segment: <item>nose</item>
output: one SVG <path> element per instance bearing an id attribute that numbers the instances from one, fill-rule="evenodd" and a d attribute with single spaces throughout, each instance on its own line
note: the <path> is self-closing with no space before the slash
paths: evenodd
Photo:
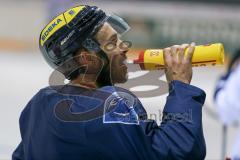
<path id="1" fill-rule="evenodd" d="M 122 57 L 123 56 L 124 58 L 128 58 L 127 57 L 126 55 L 129 50 L 128 48 L 127 50 L 123 51 L 120 53 Z"/>

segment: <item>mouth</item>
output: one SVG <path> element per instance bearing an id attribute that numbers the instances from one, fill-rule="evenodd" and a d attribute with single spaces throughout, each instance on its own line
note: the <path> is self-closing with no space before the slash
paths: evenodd
<path id="1" fill-rule="evenodd" d="M 127 65 L 128 67 L 127 63 L 128 65 L 128 60 L 126 55 L 127 53 L 127 51 L 125 51 L 121 54 L 119 55 L 121 55 L 120 62 L 120 67 L 124 67 L 122 68 L 127 69 L 128 68 Z"/>
<path id="2" fill-rule="evenodd" d="M 128 65 L 127 59 L 124 59 L 120 64 L 121 67 L 126 67 L 127 69 L 127 63 Z"/>
<path id="3" fill-rule="evenodd" d="M 125 59 L 122 63 L 122 64 L 127 65 L 127 59 Z"/>

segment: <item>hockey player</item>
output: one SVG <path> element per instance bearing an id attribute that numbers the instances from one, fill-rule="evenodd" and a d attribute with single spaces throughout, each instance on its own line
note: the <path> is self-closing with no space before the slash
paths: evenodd
<path id="1" fill-rule="evenodd" d="M 240 117 L 240 105 L 238 100 L 240 99 L 240 51 L 239 49 L 233 54 L 235 55 L 226 55 L 229 57 L 230 61 L 227 72 L 226 74 L 222 76 L 220 80 L 218 81 L 214 96 L 214 98 L 218 112 L 220 120 L 222 121 L 225 126 L 229 126 L 235 122 L 239 123 Z M 240 158 L 240 129 L 238 129 L 238 132 L 236 140 L 234 142 L 232 150 L 230 155 L 233 160 L 239 160 Z"/>
<path id="2" fill-rule="evenodd" d="M 12 156 L 14 160 L 92 160 L 96 159 L 109 160 L 136 159 L 153 160 L 182 160 L 201 160 L 205 158 L 206 150 L 202 126 L 202 107 L 205 100 L 205 92 L 190 84 L 192 73 L 191 59 L 194 51 L 194 44 L 177 46 L 164 49 L 166 76 L 169 83 L 170 90 L 164 110 L 163 121 L 159 127 L 155 121 L 147 119 L 147 113 L 138 98 L 128 90 L 114 86 L 118 83 L 123 83 L 127 81 L 127 67 L 124 62 L 128 51 L 127 45 L 122 43 L 121 36 L 129 30 L 128 24 L 121 18 L 116 15 L 108 15 L 102 10 L 95 6 L 77 6 L 59 15 L 42 30 L 39 43 L 42 54 L 48 63 L 55 69 L 64 74 L 66 78 L 70 80 L 69 84 L 63 85 L 50 86 L 42 89 L 31 99 L 23 111 L 20 118 L 20 128 L 22 140 Z M 184 50 L 189 46 L 189 53 L 184 57 Z M 186 117 L 188 113 L 192 114 Z"/>

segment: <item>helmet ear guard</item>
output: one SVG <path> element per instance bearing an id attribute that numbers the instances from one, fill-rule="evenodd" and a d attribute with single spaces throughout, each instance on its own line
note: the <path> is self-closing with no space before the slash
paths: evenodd
<path id="1" fill-rule="evenodd" d="M 94 52 L 98 53 L 101 49 L 99 46 L 99 43 L 98 43 L 94 40 L 90 38 L 86 38 L 86 39 L 82 44 L 82 46 L 90 52 Z"/>

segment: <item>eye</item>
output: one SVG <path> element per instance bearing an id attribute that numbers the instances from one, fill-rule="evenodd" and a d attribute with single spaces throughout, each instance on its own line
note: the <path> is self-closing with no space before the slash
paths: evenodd
<path id="1" fill-rule="evenodd" d="M 108 41 L 104 46 L 104 49 L 107 51 L 112 51 L 117 47 L 118 39 L 119 41 L 117 34 L 115 34 L 112 36 L 111 37 Z"/>
<path id="2" fill-rule="evenodd" d="M 108 42 L 104 47 L 105 50 L 107 51 L 111 51 L 115 49 L 116 47 L 116 43 L 111 41 L 112 42 Z"/>

